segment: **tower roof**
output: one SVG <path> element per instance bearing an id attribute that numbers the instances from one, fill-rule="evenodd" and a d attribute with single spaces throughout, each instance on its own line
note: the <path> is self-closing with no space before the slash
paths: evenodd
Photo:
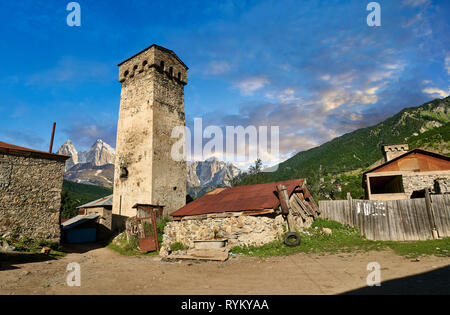
<path id="1" fill-rule="evenodd" d="M 173 51 L 158 45 L 154 44 L 152 44 L 152 45 L 148 47 L 129 58 L 122 62 L 117 65 L 120 66 L 126 62 L 145 52 L 154 47 L 154 48 L 159 49 L 159 50 L 170 54 L 177 59 L 180 63 L 180 64 L 184 66 L 187 71 L 189 69 L 184 63 Z"/>

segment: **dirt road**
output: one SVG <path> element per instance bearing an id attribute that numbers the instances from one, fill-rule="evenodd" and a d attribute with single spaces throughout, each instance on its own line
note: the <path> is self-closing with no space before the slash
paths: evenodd
<path id="1" fill-rule="evenodd" d="M 323 256 L 310 254 L 297 254 L 292 256 L 263 259 L 239 256 L 224 263 L 212 262 L 163 262 L 156 256 L 130 257 L 123 256 L 107 248 L 98 248 L 76 253 L 71 253 L 62 259 L 30 262 L 35 259 L 16 258 L 1 262 L 0 271 L 0 294 L 195 294 L 317 294 L 337 294 L 346 292 L 357 293 L 449 293 L 450 259 L 431 256 L 422 258 L 418 261 L 401 257 L 390 251 L 362 253 L 358 254 L 336 254 Z M 381 267 L 382 286 L 378 288 L 368 288 L 366 284 L 367 266 L 369 262 L 378 262 Z M 81 265 L 81 287 L 69 287 L 66 283 L 66 266 L 73 261 Z"/>

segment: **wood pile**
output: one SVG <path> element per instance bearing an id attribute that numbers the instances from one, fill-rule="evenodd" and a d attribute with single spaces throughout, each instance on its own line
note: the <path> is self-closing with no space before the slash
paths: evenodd
<path id="1" fill-rule="evenodd" d="M 290 215 L 295 223 L 295 225 L 298 230 L 302 230 L 310 227 L 314 220 L 318 218 L 320 214 L 320 210 L 312 197 L 309 192 L 302 189 L 297 189 L 291 196 L 289 201 L 290 209 Z"/>

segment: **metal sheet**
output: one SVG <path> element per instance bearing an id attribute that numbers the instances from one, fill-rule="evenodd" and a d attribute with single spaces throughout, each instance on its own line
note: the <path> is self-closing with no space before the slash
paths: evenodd
<path id="1" fill-rule="evenodd" d="M 289 195 L 298 187 L 302 187 L 305 179 L 297 179 L 293 180 L 270 183 L 245 186 L 231 187 L 231 188 L 216 190 L 203 196 L 172 213 L 171 216 L 176 217 L 180 217 L 213 213 L 226 212 L 235 212 L 251 210 L 261 210 L 278 208 L 280 202 L 277 195 L 276 186 L 281 184 L 285 186 Z"/>

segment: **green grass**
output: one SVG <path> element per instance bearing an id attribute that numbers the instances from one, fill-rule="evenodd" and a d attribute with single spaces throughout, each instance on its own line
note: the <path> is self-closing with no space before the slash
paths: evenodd
<path id="1" fill-rule="evenodd" d="M 305 232 L 301 234 L 301 243 L 295 247 L 289 247 L 285 245 L 281 239 L 262 246 L 244 246 L 234 247 L 230 250 L 234 253 L 240 253 L 245 255 L 263 258 L 274 256 L 290 255 L 301 252 L 306 253 L 326 254 L 343 253 L 350 253 L 385 250 L 390 248 L 395 252 L 400 255 L 410 258 L 418 257 L 422 255 L 450 256 L 450 239 L 433 240 L 403 243 L 404 242 L 398 242 L 376 241 L 368 240 L 361 236 L 357 228 L 350 227 L 337 222 L 323 219 L 318 219 L 313 223 L 312 227 Z M 332 235 L 326 235 L 320 230 L 323 228 L 329 228 L 333 231 Z"/>
<path id="2" fill-rule="evenodd" d="M 158 253 L 157 251 L 148 253 L 141 252 L 138 248 L 138 240 L 137 238 L 133 238 L 128 242 L 126 237 L 126 233 L 125 232 L 120 235 L 118 240 L 118 244 L 111 243 L 107 245 L 107 248 L 111 249 L 125 256 L 148 256 L 157 255 Z"/>
<path id="3" fill-rule="evenodd" d="M 41 239 L 37 239 L 37 240 L 29 238 L 25 236 L 21 238 L 13 237 L 7 239 L 0 237 L 0 243 L 5 241 L 11 246 L 15 248 L 15 251 L 20 252 L 29 253 L 40 254 L 41 249 L 44 247 L 49 247 L 51 250 L 49 256 L 54 258 L 58 258 L 63 257 L 67 254 L 63 252 L 63 247 L 57 242 L 53 242 Z"/>
<path id="4" fill-rule="evenodd" d="M 107 245 L 107 248 L 114 250 L 122 255 L 129 256 L 147 256 L 158 255 L 158 251 L 146 253 L 141 252 L 138 248 L 138 239 L 134 238 L 128 242 L 125 231 L 117 238 L 117 244 L 111 243 Z M 168 217 L 163 217 L 157 225 L 157 229 L 159 246 L 162 247 L 162 242 L 164 230 L 166 224 L 172 220 Z"/>
<path id="5" fill-rule="evenodd" d="M 185 250 L 189 248 L 187 247 L 182 243 L 180 242 L 176 242 L 171 244 L 170 245 L 170 250 L 174 252 L 175 251 Z"/>

